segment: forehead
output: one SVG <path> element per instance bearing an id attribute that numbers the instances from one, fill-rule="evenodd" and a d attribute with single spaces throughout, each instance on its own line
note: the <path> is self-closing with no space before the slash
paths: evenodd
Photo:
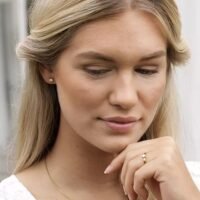
<path id="1" fill-rule="evenodd" d="M 131 10 L 124 13 L 119 14 L 113 17 L 91 22 L 83 26 L 77 31 L 72 40 L 69 48 L 67 49 L 68 53 L 77 54 L 86 51 L 96 51 L 101 52 L 105 54 L 113 55 L 124 56 L 128 58 L 129 56 L 134 57 L 140 56 L 145 53 L 146 54 L 150 53 L 157 51 L 166 50 L 166 38 L 162 35 L 161 27 L 157 19 L 152 15 L 148 13 L 142 11 L 136 10 Z"/>

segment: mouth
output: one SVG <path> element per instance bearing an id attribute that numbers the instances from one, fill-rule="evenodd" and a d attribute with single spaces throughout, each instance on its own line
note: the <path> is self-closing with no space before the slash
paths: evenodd
<path id="1" fill-rule="evenodd" d="M 108 118 L 102 118 L 100 119 L 104 122 L 107 127 L 113 131 L 123 133 L 131 132 L 130 131 L 136 124 L 140 119 L 135 117 L 110 117 Z"/>

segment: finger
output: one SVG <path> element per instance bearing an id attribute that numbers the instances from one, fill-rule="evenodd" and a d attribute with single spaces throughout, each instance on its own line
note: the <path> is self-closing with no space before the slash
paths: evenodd
<path id="1" fill-rule="evenodd" d="M 152 179 L 150 179 L 146 181 L 148 189 L 153 193 L 151 194 L 154 194 L 158 197 L 160 198 L 157 198 L 157 200 L 161 200 L 160 189 L 158 184 L 156 180 Z"/>
<path id="2" fill-rule="evenodd" d="M 125 178 L 124 188 L 127 194 L 135 197 L 132 198 L 136 198 L 137 194 L 134 190 L 133 187 L 134 189 L 134 177 L 135 171 L 136 171 L 140 168 L 143 163 L 142 164 L 141 160 L 136 159 L 131 161 L 130 161 L 127 168 L 127 172 Z"/>
<path id="3" fill-rule="evenodd" d="M 131 200 L 138 200 L 138 196 L 134 191 L 132 187 L 132 192 L 128 194 L 128 199 Z"/>
<path id="4" fill-rule="evenodd" d="M 155 144 L 154 143 L 156 144 L 157 139 L 151 139 L 153 140 L 148 140 L 136 143 L 133 143 L 128 146 L 118 155 L 117 155 L 107 167 L 104 172 L 104 174 L 108 174 L 117 170 L 121 168 L 123 164 L 125 159 L 125 155 L 126 155 L 128 151 L 132 150 L 135 151 L 139 151 L 139 150 L 144 148 L 145 149 L 149 147 L 147 146 L 151 147 Z"/>
<path id="5" fill-rule="evenodd" d="M 107 167 L 104 172 L 104 174 L 108 174 L 117 170 L 121 168 L 124 162 L 126 154 L 128 153 L 126 152 L 133 151 L 138 151 L 142 149 L 143 148 L 147 148 L 147 146 L 152 146 L 153 140 L 147 140 L 149 141 L 144 141 L 136 143 L 133 143 L 126 147 L 121 153 L 117 155 Z"/>
<path id="6" fill-rule="evenodd" d="M 128 163 L 126 173 L 125 171 L 125 176 L 124 189 L 128 195 L 132 195 L 136 196 L 136 194 L 133 188 L 134 180 L 134 175 L 137 170 L 143 165 L 143 163 L 141 159 L 141 158 L 136 157 L 138 158 L 136 158 L 132 160 Z"/>
<path id="7" fill-rule="evenodd" d="M 132 160 L 136 160 L 134 161 L 136 162 L 138 167 L 137 168 L 141 167 L 144 163 L 144 159 L 143 156 L 144 154 L 147 155 L 143 152 L 148 152 L 148 161 L 153 158 L 153 152 L 149 150 L 140 149 L 134 152 L 135 151 L 129 151 L 126 156 L 124 163 L 122 167 L 120 179 L 121 179 L 121 183 L 124 184 L 125 182 L 125 178 L 127 171 L 127 167 L 128 163 Z M 147 161 L 147 157 L 145 157 L 145 162 Z M 137 170 L 136 168 L 135 170 Z"/>
<path id="8" fill-rule="evenodd" d="M 112 160 L 112 161 L 107 167 L 104 172 L 104 174 L 108 174 L 117 170 L 121 168 L 122 168 L 122 166 L 124 162 L 126 154 L 126 149 L 124 150 Z"/>
<path id="9" fill-rule="evenodd" d="M 148 192 L 145 186 L 146 181 L 145 178 L 141 177 L 141 175 L 138 171 L 140 171 L 140 168 L 137 172 L 136 170 L 134 177 L 134 181 L 133 188 L 135 192 L 136 192 L 138 196 L 142 197 L 142 199 L 147 199 L 148 197 Z"/>
<path id="10" fill-rule="evenodd" d="M 149 162 L 145 164 L 135 172 L 134 179 L 134 191 L 140 196 L 145 199 L 146 198 L 148 197 L 148 193 L 146 188 L 145 185 L 146 182 L 151 179 L 154 179 L 154 176 L 156 176 L 156 171 L 157 161 L 155 160 L 150 162 Z M 161 196 L 160 194 L 156 194 L 159 200 Z"/>
<path id="11" fill-rule="evenodd" d="M 124 184 L 125 180 L 126 170 L 127 172 L 127 166 L 129 162 L 137 157 L 139 153 L 137 152 L 136 152 L 129 150 L 131 151 L 127 152 L 124 163 L 122 167 L 120 178 L 122 184 Z"/>

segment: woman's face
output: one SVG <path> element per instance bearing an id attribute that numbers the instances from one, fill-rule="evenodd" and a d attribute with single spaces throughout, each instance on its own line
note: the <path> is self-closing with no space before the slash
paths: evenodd
<path id="1" fill-rule="evenodd" d="M 61 54 L 55 67 L 53 73 L 57 87 L 59 101 L 61 109 L 61 120 L 60 129 L 67 134 L 72 133 L 90 144 L 104 151 L 112 153 L 117 153 L 131 143 L 137 142 L 145 132 L 153 120 L 162 98 L 165 89 L 166 83 L 167 57 L 166 59 L 166 40 L 161 32 L 157 21 L 149 14 L 139 11 L 129 11 L 112 18 L 92 22 L 84 26 L 75 34 L 70 47 Z"/>

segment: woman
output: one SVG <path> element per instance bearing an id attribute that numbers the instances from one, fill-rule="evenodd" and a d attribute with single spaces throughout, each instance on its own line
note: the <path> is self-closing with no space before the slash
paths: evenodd
<path id="1" fill-rule="evenodd" d="M 182 64 L 188 59 L 188 53 L 180 35 L 181 29 L 177 8 L 173 0 L 152 1 L 146 0 L 134 1 L 108 0 L 36 0 L 32 7 L 30 22 L 30 35 L 18 47 L 17 52 L 19 57 L 26 59 L 27 63 L 27 74 L 24 86 L 19 120 L 17 162 L 14 174 L 1 183 L 1 199 L 18 199 L 45 200 L 49 199 L 70 200 L 113 199 L 117 200 L 130 199 L 160 199 L 164 200 L 191 199 L 195 200 L 200 198 L 200 194 L 187 169 L 180 153 L 173 139 L 177 134 L 177 124 L 174 94 L 173 75 L 174 65 Z"/>

